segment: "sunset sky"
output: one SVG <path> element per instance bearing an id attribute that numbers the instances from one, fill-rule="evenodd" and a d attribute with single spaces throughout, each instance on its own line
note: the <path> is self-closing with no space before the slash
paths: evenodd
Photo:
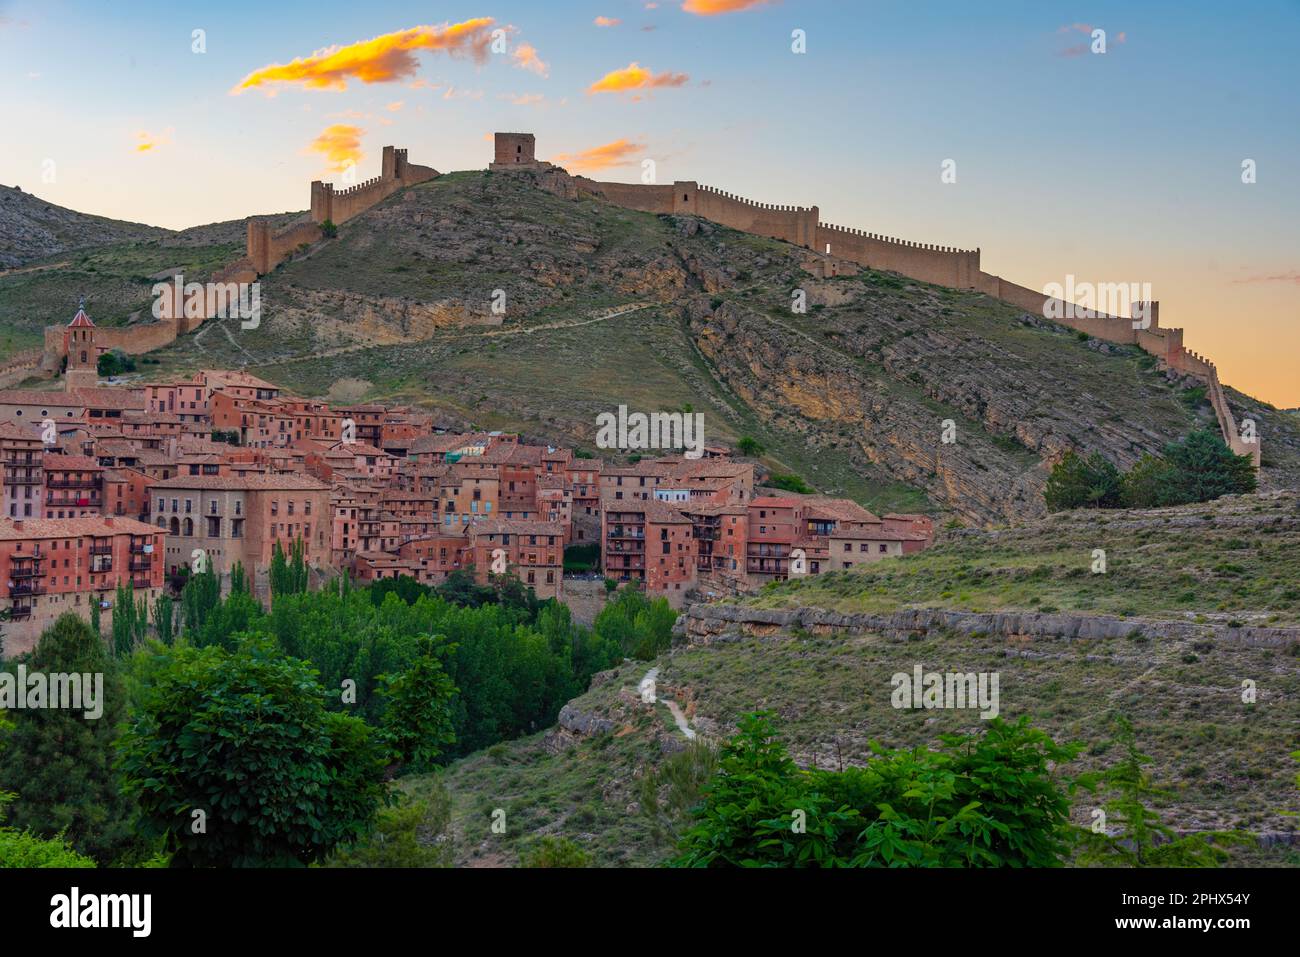
<path id="1" fill-rule="evenodd" d="M 352 162 L 361 181 L 378 174 L 382 145 L 407 146 L 411 160 L 444 171 L 485 167 L 494 129 L 536 132 L 539 155 L 600 179 L 640 182 L 642 159 L 654 159 L 658 183 L 689 178 L 762 202 L 821 206 L 822 220 L 913 240 L 982 250 L 983 269 L 1031 287 L 1074 281 L 1150 283 L 1164 325 L 1183 326 L 1188 347 L 1216 361 L 1223 382 L 1286 408 L 1300 402 L 1300 0 L 1250 3 L 850 2 L 843 0 L 601 0 L 423 2 L 33 3 L 0 1 L 0 181 L 76 210 L 174 228 L 307 207 L 310 179 L 339 179 Z M 1107 53 L 1090 52 L 1095 28 L 1106 30 Z M 806 31 L 806 54 L 791 52 L 793 30 Z M 957 183 L 941 183 L 942 163 L 955 160 Z M 1241 182 L 1245 160 L 1254 160 L 1257 182 Z"/>

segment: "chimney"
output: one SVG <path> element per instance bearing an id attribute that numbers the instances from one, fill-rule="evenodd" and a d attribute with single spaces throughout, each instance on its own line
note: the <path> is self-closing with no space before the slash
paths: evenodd
<path id="1" fill-rule="evenodd" d="M 114 524 L 114 520 L 112 516 L 104 516 L 104 524 L 109 527 L 112 527 Z"/>
<path id="2" fill-rule="evenodd" d="M 23 521 L 20 519 L 13 519 L 13 526 L 15 531 L 23 531 Z"/>

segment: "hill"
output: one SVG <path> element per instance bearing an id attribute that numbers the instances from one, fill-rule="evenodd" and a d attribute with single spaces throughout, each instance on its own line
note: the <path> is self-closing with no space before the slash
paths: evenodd
<path id="1" fill-rule="evenodd" d="M 898 710 L 891 706 L 891 675 L 921 665 L 928 670 L 999 673 L 1001 717 L 1028 716 L 1059 740 L 1082 742 L 1087 749 L 1065 772 L 1071 775 L 1104 766 L 1116 755 L 1109 718 L 1121 712 L 1133 721 L 1140 747 L 1155 759 L 1150 771 L 1170 794 L 1153 805 L 1168 825 L 1183 831 L 1240 827 L 1261 837 L 1258 846 L 1235 853 L 1233 863 L 1297 864 L 1296 819 L 1281 812 L 1295 809 L 1295 709 L 1300 628 L 1273 637 L 1212 628 L 1180 632 L 1180 625 L 1198 617 L 1171 610 L 1178 622 L 1135 618 L 1111 636 L 1009 635 L 941 627 L 895 631 L 749 622 L 709 620 L 710 605 L 692 610 L 688 639 L 654 662 L 631 664 L 598 677 L 589 691 L 562 710 L 557 728 L 459 760 L 441 776 L 452 800 L 452 839 L 461 865 L 508 865 L 541 834 L 569 837 L 607 865 L 652 865 L 667 858 L 684 816 L 667 810 L 693 796 L 692 773 L 699 765 L 664 699 L 672 699 L 702 740 L 715 742 L 731 733 L 741 713 L 769 709 L 800 765 L 836 768 L 868 761 L 870 740 L 894 748 L 936 744 L 940 733 L 976 731 L 981 722 L 972 710 Z M 1257 572 L 1285 577 L 1300 552 L 1300 499 L 1286 494 L 1128 516 L 1125 526 L 1102 529 L 1121 565 L 1106 586 L 1144 615 L 1157 609 L 1152 581 L 1170 574 L 1180 548 L 1209 606 L 1232 591 L 1226 581 L 1255 590 Z M 934 552 L 951 557 L 980 533 L 999 543 L 972 570 L 1021 583 L 1038 580 L 1034 568 L 1058 567 L 1048 556 L 1064 528 L 1084 525 L 1077 514 L 1012 532 L 963 533 Z M 934 578 L 937 592 L 951 567 L 927 554 L 884 563 L 860 583 L 876 607 L 898 609 L 925 592 L 915 581 Z M 1063 614 L 1090 613 L 1108 603 L 1082 589 L 1044 588 Z M 821 594 L 809 581 L 799 588 L 775 589 L 757 603 L 795 608 L 795 601 Z M 657 669 L 657 704 L 643 703 L 637 687 L 651 667 Z M 1296 622 L 1294 597 L 1252 606 L 1279 610 L 1282 621 Z M 1000 551 L 1007 534 L 1027 556 L 1018 570 Z M 1210 573 L 1199 566 L 1218 551 L 1234 567 Z M 1092 805 L 1081 791 L 1071 817 L 1088 824 Z M 507 834 L 490 833 L 491 812 L 506 811 Z M 1242 702 L 1242 680 L 1255 682 L 1257 701 Z M 1128 535 L 1129 552 L 1112 537 Z"/>
<path id="2" fill-rule="evenodd" d="M 172 231 L 137 223 L 125 222 L 78 212 L 45 201 L 16 187 L 0 186 L 0 268 L 20 267 L 36 260 L 73 249 L 83 248 L 115 242 L 149 240 L 164 237 Z"/>
<path id="3" fill-rule="evenodd" d="M 463 171 L 404 190 L 340 226 L 337 237 L 303 250 L 260 279 L 264 319 L 256 331 L 218 320 L 151 356 L 150 376 L 163 377 L 211 366 L 237 366 L 307 396 L 416 402 L 456 419 L 594 450 L 595 416 L 623 405 L 647 411 L 688 408 L 705 414 L 706 440 L 725 444 L 752 435 L 765 449 L 762 462 L 774 471 L 798 474 L 821 492 L 851 496 L 876 511 L 945 511 L 977 525 L 1043 515 L 1041 491 L 1050 461 L 1070 446 L 1102 451 L 1123 466 L 1214 418 L 1197 381 L 1159 372 L 1149 354 L 1085 337 L 979 293 L 948 289 L 877 271 L 818 280 L 800 268 L 808 251 L 690 217 L 640 213 L 553 189 L 555 177 Z M 238 255 L 237 230 L 212 227 L 179 246 L 173 239 L 102 246 L 59 268 L 0 279 L 0 344 L 20 349 L 81 290 L 96 320 L 118 325 L 146 318 L 152 276 L 179 268 L 199 281 Z M 1239 418 L 1254 417 L 1265 439 L 1264 488 L 1300 486 L 1300 421 L 1245 396 L 1229 393 Z M 791 311 L 794 289 L 807 291 L 807 312 Z M 505 316 L 491 312 L 497 291 L 504 295 Z M 955 426 L 955 443 L 942 442 L 945 423 Z"/>
<path id="4" fill-rule="evenodd" d="M 688 407 L 703 412 L 710 441 L 758 438 L 772 469 L 800 474 L 822 492 L 847 494 L 878 510 L 948 510 L 978 524 L 1040 513 L 1046 461 L 1072 445 L 1101 449 L 1123 465 L 1213 417 L 1191 382 L 1166 377 L 1139 351 L 1090 340 L 979 294 L 950 290 L 880 273 L 818 281 L 799 269 L 806 252 L 787 244 L 724 229 L 694 218 L 646 215 L 596 201 L 552 195 L 526 174 L 455 173 L 401 192 L 340 227 L 338 237 L 305 251 L 262 278 L 263 323 L 258 330 L 230 330 L 216 322 L 159 353 L 161 375 L 217 364 L 241 366 L 307 395 L 330 395 L 343 382 L 355 398 L 415 401 L 484 425 L 592 447 L 596 415 L 622 405 L 649 410 Z M 83 282 L 91 268 L 148 295 L 139 278 L 179 264 L 198 278 L 235 253 L 232 243 L 202 246 L 113 248 L 118 261 L 81 264 Z M 1290 485 L 1300 473 L 1300 432 L 1293 418 L 1234 394 L 1241 415 L 1255 415 L 1267 437 L 1266 484 Z M 104 285 L 114 321 L 130 320 L 128 297 Z M 809 310 L 797 315 L 789 306 L 794 287 L 808 291 Z M 494 291 L 505 293 L 505 322 L 491 325 Z M 0 281 L 0 322 L 17 306 Z M 957 426 L 957 442 L 940 442 L 945 419 Z"/>

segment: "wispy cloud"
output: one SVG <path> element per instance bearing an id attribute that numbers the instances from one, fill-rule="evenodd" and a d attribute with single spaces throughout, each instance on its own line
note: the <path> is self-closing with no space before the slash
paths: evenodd
<path id="1" fill-rule="evenodd" d="M 688 74 L 666 72 L 655 74 L 634 62 L 624 68 L 610 72 L 591 85 L 588 90 L 588 94 L 605 93 L 616 93 L 634 90 L 664 87 L 681 87 L 689 81 Z"/>
<path id="2" fill-rule="evenodd" d="M 570 169 L 582 171 L 594 171 L 619 166 L 633 165 L 637 158 L 646 148 L 644 144 L 635 143 L 625 139 L 619 140 L 573 154 L 558 154 L 553 160 L 556 164 Z"/>
<path id="3" fill-rule="evenodd" d="M 599 27 L 614 27 L 619 25 L 622 21 L 618 18 L 611 18 L 603 16 L 597 16 L 594 21 L 594 24 Z"/>
<path id="4" fill-rule="evenodd" d="M 134 147 L 134 153 L 149 153 L 156 152 L 160 147 L 170 144 L 174 128 L 169 127 L 163 133 L 155 133 L 142 130 L 136 133 L 135 137 L 136 143 Z"/>
<path id="5" fill-rule="evenodd" d="M 499 99 L 508 100 L 512 105 L 521 106 L 540 105 L 545 102 L 545 95 L 538 93 L 529 93 L 525 94 L 498 94 Z"/>
<path id="6" fill-rule="evenodd" d="M 469 56 L 481 63 L 485 61 L 492 38 L 493 17 L 470 19 L 461 23 L 413 27 L 342 46 L 331 47 L 294 60 L 287 64 L 272 64 L 251 72 L 230 93 L 235 94 L 270 84 L 296 84 L 311 89 L 345 90 L 350 79 L 367 84 L 401 81 L 413 77 L 418 69 L 417 51 L 424 50 L 445 52 L 450 56 Z"/>
<path id="7" fill-rule="evenodd" d="M 360 140 L 365 131 L 355 125 L 345 124 L 335 124 L 328 127 L 312 141 L 307 148 L 307 152 L 320 154 L 328 161 L 330 170 L 337 172 L 359 162 L 363 156 Z"/>
<path id="8" fill-rule="evenodd" d="M 1237 284 L 1284 283 L 1300 285 L 1300 270 L 1292 270 L 1286 272 L 1270 274 L 1260 274 L 1239 279 L 1232 281 Z"/>
<path id="9" fill-rule="evenodd" d="M 775 0 L 684 0 L 681 7 L 683 11 L 700 16 L 714 16 L 739 12 L 773 2 Z"/>
<path id="10" fill-rule="evenodd" d="M 541 60 L 533 46 L 527 43 L 522 43 L 516 46 L 511 55 L 516 67 L 531 71 L 544 78 L 548 76 L 549 72 L 548 64 Z"/>

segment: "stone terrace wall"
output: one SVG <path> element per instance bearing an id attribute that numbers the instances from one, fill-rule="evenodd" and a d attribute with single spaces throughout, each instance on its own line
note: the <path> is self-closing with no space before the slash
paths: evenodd
<path id="1" fill-rule="evenodd" d="M 933 609 L 904 609 L 888 614 L 842 614 L 815 608 L 763 609 L 728 604 L 694 604 L 679 618 L 675 629 L 693 643 L 708 644 L 735 636 L 772 637 L 795 628 L 820 635 L 859 635 L 867 632 L 897 639 L 939 630 L 1007 637 L 1061 637 L 1069 639 L 1123 638 L 1138 635 L 1151 639 L 1207 640 L 1281 649 L 1300 639 L 1300 628 L 1235 626 L 1225 624 L 1097 615 L 1031 612 L 976 613 Z"/>

